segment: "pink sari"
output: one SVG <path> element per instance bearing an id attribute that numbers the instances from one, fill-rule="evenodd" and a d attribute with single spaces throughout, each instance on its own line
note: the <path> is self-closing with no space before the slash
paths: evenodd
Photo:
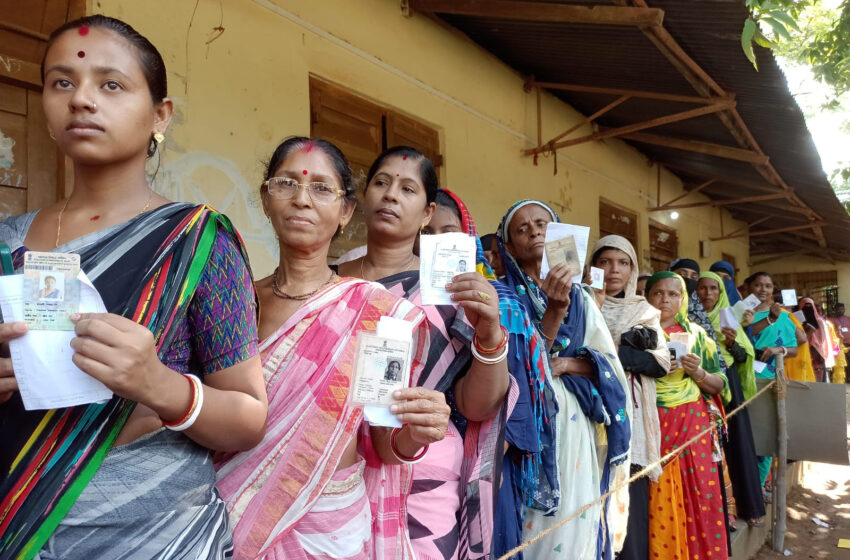
<path id="1" fill-rule="evenodd" d="M 234 531 L 235 558 L 239 559 L 268 558 L 323 558 L 309 542 L 335 541 L 363 516 L 365 500 L 369 500 L 373 538 L 350 558 L 412 558 L 403 508 L 409 491 L 409 466 L 391 468 L 389 477 L 362 476 L 363 468 L 350 468 L 336 473 L 340 458 L 357 435 L 362 423 L 362 409 L 348 404 L 358 331 L 374 332 L 379 317 L 386 315 L 410 321 L 417 326 L 414 332 L 413 378 L 420 374 L 428 348 L 428 328 L 422 310 L 393 295 L 378 284 L 347 278 L 332 284 L 310 299 L 260 346 L 269 400 L 268 430 L 262 442 L 252 450 L 231 455 L 218 464 L 218 488 L 227 505 Z M 367 459 L 378 456 L 367 439 L 357 449 Z M 365 478 L 365 489 L 357 497 L 355 485 Z M 342 502 L 333 502 L 342 495 Z"/>

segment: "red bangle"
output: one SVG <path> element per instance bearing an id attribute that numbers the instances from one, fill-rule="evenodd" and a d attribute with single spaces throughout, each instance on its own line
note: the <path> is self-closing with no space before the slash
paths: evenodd
<path id="1" fill-rule="evenodd" d="M 179 426 L 188 420 L 194 412 L 199 400 L 198 389 L 188 376 L 183 376 L 189 384 L 192 391 L 192 400 L 188 409 L 184 416 L 178 420 L 173 422 L 170 422 L 160 419 L 165 427 L 172 427 Z"/>
<path id="2" fill-rule="evenodd" d="M 498 352 L 508 344 L 509 336 L 507 329 L 503 326 L 500 326 L 503 336 L 502 340 L 500 342 L 496 347 L 492 348 L 486 348 L 481 345 L 478 336 L 476 332 L 473 337 L 473 344 L 478 352 L 485 354 L 489 354 Z"/>
<path id="3" fill-rule="evenodd" d="M 401 454 L 396 445 L 395 437 L 405 425 L 401 428 L 394 428 L 391 433 L 391 449 L 395 457 L 400 461 L 404 463 L 414 463 L 420 461 L 426 453 L 430 445 L 425 445 L 418 454 L 411 458 L 404 456 L 406 455 Z"/>

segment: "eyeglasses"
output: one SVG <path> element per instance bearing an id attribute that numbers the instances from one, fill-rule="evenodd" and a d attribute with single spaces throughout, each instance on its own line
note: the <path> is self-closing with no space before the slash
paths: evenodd
<path id="1" fill-rule="evenodd" d="M 328 204 L 333 202 L 338 198 L 344 195 L 345 191 L 323 182 L 314 182 L 303 184 L 294 179 L 286 177 L 273 177 L 263 182 L 263 186 L 267 187 L 270 196 L 280 199 L 290 199 L 296 196 L 300 188 L 304 188 L 313 202 L 319 204 Z"/>

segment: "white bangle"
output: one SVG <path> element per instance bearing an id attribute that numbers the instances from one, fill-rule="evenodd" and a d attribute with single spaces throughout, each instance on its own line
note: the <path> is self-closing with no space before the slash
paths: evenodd
<path id="1" fill-rule="evenodd" d="M 203 406 L 204 398 L 203 386 L 201 381 L 196 375 L 188 374 L 184 376 L 190 380 L 194 390 L 193 397 L 193 401 L 194 405 L 187 419 L 183 422 L 177 425 L 173 426 L 163 423 L 167 429 L 178 432 L 184 431 L 193 426 L 199 416 Z"/>
<path id="2" fill-rule="evenodd" d="M 505 344 L 503 350 L 497 355 L 493 357 L 486 357 L 479 353 L 476 349 L 473 343 L 470 348 L 473 355 L 478 361 L 484 364 L 490 365 L 494 365 L 499 363 L 505 360 L 508 354 L 510 344 Z"/>

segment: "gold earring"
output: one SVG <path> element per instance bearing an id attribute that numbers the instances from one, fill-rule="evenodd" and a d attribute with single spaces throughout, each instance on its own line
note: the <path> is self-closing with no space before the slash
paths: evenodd
<path id="1" fill-rule="evenodd" d="M 342 235 L 344 234 L 344 225 L 341 224 L 339 234 Z"/>
<path id="2" fill-rule="evenodd" d="M 154 140 L 158 143 L 156 144 L 160 144 L 165 141 L 165 136 L 162 132 L 157 132 L 153 134 Z"/>
<path id="3" fill-rule="evenodd" d="M 420 234 L 422 234 L 424 230 L 425 224 L 421 224 L 419 231 Z"/>

